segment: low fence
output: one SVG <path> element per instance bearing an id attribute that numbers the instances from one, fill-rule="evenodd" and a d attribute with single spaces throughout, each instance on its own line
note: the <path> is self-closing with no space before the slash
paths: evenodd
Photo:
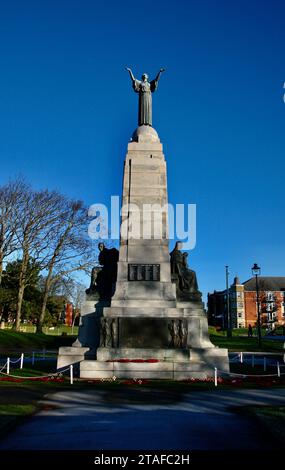
<path id="1" fill-rule="evenodd" d="M 0 370 L 0 374 L 3 376 L 10 377 L 17 379 L 28 380 L 33 380 L 35 381 L 45 379 L 54 379 L 63 377 L 65 372 L 69 372 L 69 377 L 70 383 L 72 386 L 74 379 L 74 374 L 73 365 L 71 365 L 65 369 L 61 370 L 61 371 L 41 376 L 32 376 L 12 375 L 10 372 L 11 367 L 18 363 L 19 363 L 21 369 L 23 369 L 24 359 L 24 353 L 21 353 L 21 356 L 16 360 L 12 360 L 8 356 L 5 363 Z M 35 357 L 33 353 L 32 358 L 34 361 Z M 5 370 L 6 368 L 6 372 L 2 372 Z"/>

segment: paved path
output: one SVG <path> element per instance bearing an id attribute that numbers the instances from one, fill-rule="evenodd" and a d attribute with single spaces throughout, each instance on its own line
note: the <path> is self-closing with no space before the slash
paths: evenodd
<path id="1" fill-rule="evenodd" d="M 223 391 L 219 390 L 189 393 L 182 395 L 173 395 L 162 392 L 154 392 L 145 388 L 133 389 L 129 388 L 125 390 L 103 391 L 92 390 L 59 392 L 49 396 L 42 402 L 44 409 L 7 436 L 0 444 L 0 449 L 70 449 L 83 450 L 132 449 L 151 450 L 156 449 L 169 450 L 174 449 L 178 450 L 263 449 L 273 449 L 276 444 L 260 431 L 256 422 L 234 411 L 233 407 L 249 405 L 285 404 L 285 392 L 281 389 Z"/>

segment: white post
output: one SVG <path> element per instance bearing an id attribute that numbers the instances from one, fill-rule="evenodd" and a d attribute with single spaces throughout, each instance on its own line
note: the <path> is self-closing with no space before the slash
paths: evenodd
<path id="1" fill-rule="evenodd" d="M 243 352 L 240 352 L 240 363 L 243 363 Z"/>
<path id="2" fill-rule="evenodd" d="M 279 378 L 280 376 L 280 365 L 278 360 L 277 365 L 277 374 Z"/>
<path id="3" fill-rule="evenodd" d="M 21 354 L 20 365 L 20 369 L 23 369 L 24 355 L 24 353 Z"/>
<path id="4" fill-rule="evenodd" d="M 266 361 L 266 357 L 264 357 L 264 371 L 266 371 L 266 364 L 267 366 Z"/>
<path id="5" fill-rule="evenodd" d="M 10 359 L 11 358 L 7 357 L 7 375 L 9 375 L 10 371 Z"/>
<path id="6" fill-rule="evenodd" d="M 217 385 L 217 369 L 215 366 L 214 372 L 215 370 L 214 375 L 214 382 L 216 388 Z"/>
<path id="7" fill-rule="evenodd" d="M 253 369 L 255 365 L 255 358 L 253 353 L 252 355 L 252 365 Z"/>
<path id="8" fill-rule="evenodd" d="M 70 384 L 73 385 L 73 365 L 70 365 Z"/>
<path id="9" fill-rule="evenodd" d="M 35 353 L 33 350 L 32 355 L 32 366 L 34 366 L 35 360 Z"/>

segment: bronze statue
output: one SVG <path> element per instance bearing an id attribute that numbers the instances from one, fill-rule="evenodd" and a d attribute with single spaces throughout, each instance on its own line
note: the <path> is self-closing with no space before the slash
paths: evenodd
<path id="1" fill-rule="evenodd" d="M 96 266 L 92 268 L 91 274 L 90 285 L 88 289 L 85 290 L 86 294 L 91 295 L 94 299 L 98 299 L 98 301 L 100 296 L 99 293 L 97 283 L 97 278 L 99 273 L 102 269 L 101 267 Z"/>
<path id="2" fill-rule="evenodd" d="M 105 347 L 107 346 L 107 342 L 108 326 L 107 320 L 106 318 L 102 318 L 101 320 L 100 337 L 100 345 L 101 347 Z"/>
<path id="3" fill-rule="evenodd" d="M 147 125 L 152 126 L 152 98 L 151 94 L 156 91 L 161 74 L 166 69 L 161 68 L 157 75 L 155 79 L 149 82 L 148 80 L 148 76 L 145 72 L 142 76 L 142 80 L 137 80 L 134 76 L 131 69 L 126 67 L 126 70 L 129 72 L 132 83 L 133 88 L 136 93 L 139 93 L 139 99 L 138 122 L 139 126 L 143 125 Z"/>
<path id="4" fill-rule="evenodd" d="M 182 244 L 181 242 L 177 242 L 174 249 L 170 254 L 170 258 L 172 279 L 176 283 L 177 289 L 177 296 L 178 300 L 201 300 L 201 293 L 199 292 L 197 280 L 195 271 L 191 270 L 188 266 L 187 261 L 188 254 L 184 252 L 180 251 Z"/>
<path id="5" fill-rule="evenodd" d="M 168 329 L 170 334 L 170 338 L 169 347 L 174 348 L 182 348 L 186 346 L 187 336 L 187 330 L 184 324 L 184 323 L 183 319 L 177 319 L 177 318 L 171 320 L 168 325 Z"/>
<path id="6" fill-rule="evenodd" d="M 116 347 L 117 341 L 117 323 L 116 319 L 112 318 L 102 318 L 101 320 L 100 337 L 100 347 Z"/>
<path id="7" fill-rule="evenodd" d="M 176 325 L 175 320 L 171 320 L 168 325 L 168 329 L 170 334 L 170 338 L 169 347 L 174 348 L 176 347 L 177 339 L 177 334 L 178 334 Z"/>
<path id="8" fill-rule="evenodd" d="M 185 342 L 187 338 L 187 331 L 185 327 L 184 323 L 182 319 L 179 319 L 178 325 L 178 329 L 179 347 L 181 348 L 185 347 Z"/>
<path id="9" fill-rule="evenodd" d="M 98 247 L 99 249 L 99 253 L 98 260 L 101 267 L 98 266 L 93 268 L 91 274 L 91 281 L 89 289 L 86 290 L 86 294 L 91 295 L 96 299 L 101 300 L 110 300 L 113 295 L 115 291 L 115 286 L 117 278 L 117 264 L 119 257 L 119 253 L 117 249 L 113 248 L 109 249 L 105 247 L 104 243 L 99 243 Z"/>

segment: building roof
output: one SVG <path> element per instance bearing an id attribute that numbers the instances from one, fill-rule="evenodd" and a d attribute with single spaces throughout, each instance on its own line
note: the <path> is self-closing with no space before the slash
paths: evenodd
<path id="1" fill-rule="evenodd" d="M 285 277 L 279 277 L 259 276 L 258 279 L 258 283 L 259 289 L 269 291 L 285 291 Z M 252 278 L 248 280 L 243 283 L 245 292 L 246 291 L 255 291 L 256 289 L 256 281 L 255 277 L 252 277 Z"/>

